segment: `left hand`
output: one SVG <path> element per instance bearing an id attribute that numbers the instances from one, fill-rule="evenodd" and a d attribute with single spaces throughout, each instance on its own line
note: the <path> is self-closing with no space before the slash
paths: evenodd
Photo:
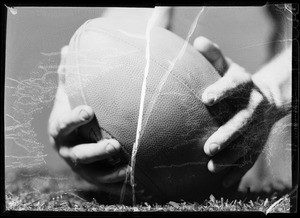
<path id="1" fill-rule="evenodd" d="M 78 130 L 82 127 L 91 123 L 95 115 L 93 109 L 87 105 L 80 105 L 72 109 L 69 100 L 66 90 L 65 78 L 66 70 L 66 60 L 68 52 L 68 46 L 64 46 L 61 51 L 61 61 L 57 72 L 59 81 L 54 103 L 48 122 L 48 132 L 50 143 L 62 158 L 66 161 L 73 171 L 89 182 L 99 186 L 105 191 L 110 193 L 119 194 L 123 183 L 129 170 L 128 166 L 122 166 L 118 167 L 111 164 L 103 165 L 105 159 L 107 162 L 114 157 L 118 157 L 121 150 L 121 145 L 117 140 L 113 139 L 102 131 L 98 138 L 89 140 L 83 137 Z"/>
<path id="2" fill-rule="evenodd" d="M 229 173 L 225 178 L 223 182 L 224 187 L 228 187 L 239 180 L 253 165 L 256 159 L 261 152 L 266 141 L 272 125 L 275 121 L 272 115 L 277 114 L 276 107 L 261 93 L 263 93 L 253 82 L 252 75 L 243 68 L 229 59 L 224 57 L 218 46 L 207 39 L 203 37 L 198 37 L 194 42 L 194 47 L 205 56 L 205 57 L 215 68 L 222 77 L 216 82 L 205 89 L 202 96 L 202 102 L 209 107 L 223 100 L 232 99 L 237 102 L 236 99 L 241 99 L 244 94 L 249 96 L 246 104 L 224 124 L 215 132 L 209 137 L 204 146 L 204 151 L 207 155 L 212 157 L 207 166 L 210 172 L 217 173 L 226 168 L 231 167 Z M 267 120 L 266 115 L 271 118 Z"/>

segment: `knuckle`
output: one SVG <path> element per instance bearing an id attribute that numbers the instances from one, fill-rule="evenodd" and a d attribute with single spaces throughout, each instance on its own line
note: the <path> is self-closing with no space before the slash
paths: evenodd
<path id="1" fill-rule="evenodd" d="M 251 108 L 248 108 L 246 109 L 242 111 L 241 111 L 240 115 L 239 124 L 240 126 L 244 126 L 251 120 L 252 116 L 252 115 L 254 112 L 255 111 Z"/>
<path id="2" fill-rule="evenodd" d="M 224 125 L 220 127 L 219 128 L 215 135 L 215 138 L 224 138 L 228 135 L 236 128 L 235 125 L 230 124 L 228 125 Z"/>
<path id="3" fill-rule="evenodd" d="M 258 91 L 254 89 L 253 89 L 250 95 L 249 107 L 252 109 L 256 109 L 263 101 L 264 100 L 264 96 Z"/>
<path id="4" fill-rule="evenodd" d="M 82 163 L 91 163 L 91 160 L 97 156 L 97 154 L 93 154 L 97 152 L 92 151 L 94 150 L 90 151 L 92 149 L 89 147 L 86 148 L 88 149 L 83 150 L 82 147 L 86 145 L 84 144 L 80 145 L 76 145 L 69 149 L 70 150 L 69 154 L 73 161 L 79 162 Z M 90 150 L 88 152 L 84 150 Z"/>
<path id="5" fill-rule="evenodd" d="M 249 122 L 251 120 L 252 114 L 248 109 L 244 109 L 237 114 L 235 116 L 231 121 L 231 122 L 228 123 L 227 128 L 232 132 L 236 131 L 240 131 L 242 127 L 245 127 Z"/>
<path id="6" fill-rule="evenodd" d="M 59 155 L 65 159 L 71 160 L 73 165 L 78 165 L 76 164 L 80 163 L 80 158 L 78 158 L 78 156 L 71 150 L 73 149 L 70 149 L 64 146 L 61 146 L 59 149 Z"/>
<path id="7" fill-rule="evenodd" d="M 208 95 L 210 93 L 214 93 L 219 92 L 219 91 L 218 87 L 219 89 L 219 85 L 221 82 L 222 78 L 215 83 L 206 88 L 205 93 L 204 91 L 205 95 Z"/>
<path id="8" fill-rule="evenodd" d="M 233 87 L 239 86 L 246 83 L 251 82 L 251 75 L 242 67 L 237 64 L 233 63 L 229 67 L 227 75 L 226 73 L 225 76 L 229 78 L 230 82 L 235 86 Z"/>
<path id="9" fill-rule="evenodd" d="M 105 148 L 105 150 L 106 154 L 110 155 L 116 153 L 121 149 L 121 145 L 120 144 L 117 140 L 113 139 L 105 139 L 101 142 L 100 142 Z"/>
<path id="10" fill-rule="evenodd" d="M 82 154 L 75 151 L 72 149 L 70 149 L 69 154 L 70 160 L 71 158 L 73 162 L 84 162 L 86 160 L 86 156 L 84 155 L 80 155 Z"/>
<path id="11" fill-rule="evenodd" d="M 212 89 L 216 91 L 215 92 L 217 96 L 217 98 L 220 98 L 225 97 L 226 94 L 230 92 L 229 91 L 235 87 L 235 84 L 227 77 L 222 77 L 217 83 L 216 82 L 212 88 Z"/>

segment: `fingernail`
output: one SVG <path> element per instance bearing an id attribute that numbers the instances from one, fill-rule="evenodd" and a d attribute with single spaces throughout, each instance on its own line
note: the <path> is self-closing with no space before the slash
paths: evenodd
<path id="1" fill-rule="evenodd" d="M 88 120 L 89 119 L 89 115 L 86 110 L 82 109 L 80 112 L 80 117 L 84 120 Z"/>
<path id="2" fill-rule="evenodd" d="M 69 157 L 69 149 L 65 148 L 66 147 L 62 147 L 59 149 L 59 154 L 63 157 L 65 157 L 63 158 Z"/>
<path id="3" fill-rule="evenodd" d="M 211 105 L 215 102 L 216 98 L 216 95 L 212 94 L 213 93 L 210 93 L 206 94 L 205 104 L 206 103 L 207 105 Z"/>
<path id="4" fill-rule="evenodd" d="M 209 161 L 207 165 L 208 170 L 213 173 L 216 173 L 216 167 L 214 163 L 212 162 L 214 161 Z"/>
<path id="5" fill-rule="evenodd" d="M 209 143 L 209 151 L 211 156 L 215 155 L 220 149 L 220 148 L 219 144 L 215 143 L 211 143 L 210 145 Z"/>
<path id="6" fill-rule="evenodd" d="M 111 143 L 108 143 L 107 147 L 106 145 L 106 152 L 109 154 L 113 154 L 117 152 L 117 150 L 114 145 L 111 144 Z"/>

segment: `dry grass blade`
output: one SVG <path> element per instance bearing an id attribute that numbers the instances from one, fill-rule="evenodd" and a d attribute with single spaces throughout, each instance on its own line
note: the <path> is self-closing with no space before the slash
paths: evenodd
<path id="1" fill-rule="evenodd" d="M 285 199 L 286 199 L 286 196 L 285 196 L 281 198 L 275 202 L 267 209 L 265 213 L 267 214 L 273 211 L 273 210 L 279 203 Z"/>

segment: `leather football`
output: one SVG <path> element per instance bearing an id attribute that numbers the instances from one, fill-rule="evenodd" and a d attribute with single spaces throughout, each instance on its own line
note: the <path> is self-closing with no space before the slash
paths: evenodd
<path id="1" fill-rule="evenodd" d="M 145 188 L 155 202 L 159 202 L 182 199 L 188 201 L 199 200 L 218 192 L 222 178 L 226 172 L 214 174 L 208 171 L 207 166 L 209 158 L 203 151 L 203 145 L 210 135 L 217 130 L 225 117 L 229 118 L 235 109 L 232 105 L 224 103 L 221 105 L 208 108 L 201 102 L 201 95 L 206 87 L 218 80 L 220 77 L 214 68 L 201 54 L 188 44 L 183 54 L 178 57 L 185 41 L 168 30 L 158 27 L 152 27 L 150 34 L 149 43 L 150 53 L 149 71 L 147 82 L 141 136 L 137 153 L 135 177 L 137 184 Z M 84 104 L 91 106 L 95 112 L 96 116 L 95 122 L 85 126 L 82 135 L 92 141 L 102 139 L 102 129 L 121 143 L 122 148 L 120 164 L 129 164 L 136 133 L 139 112 L 142 84 L 146 63 L 146 24 L 138 21 L 116 20 L 104 18 L 99 18 L 87 22 L 78 29 L 70 41 L 66 64 L 66 86 L 68 95 L 72 108 Z M 99 163 L 99 168 L 104 166 Z"/>

